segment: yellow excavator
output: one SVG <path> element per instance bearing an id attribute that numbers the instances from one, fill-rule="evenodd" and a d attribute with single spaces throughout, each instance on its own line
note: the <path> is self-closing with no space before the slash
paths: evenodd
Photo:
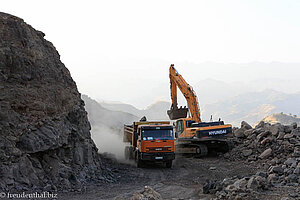
<path id="1" fill-rule="evenodd" d="M 171 120 L 176 120 L 175 131 L 176 143 L 175 141 L 176 153 L 181 154 L 192 154 L 198 157 L 207 155 L 209 151 L 221 152 L 225 152 L 229 150 L 230 145 L 226 138 L 227 138 L 228 134 L 232 134 L 232 125 L 223 123 L 225 122 L 220 120 L 218 121 L 202 122 L 201 120 L 199 106 L 196 94 L 192 87 L 187 83 L 174 67 L 174 64 L 171 64 L 170 69 L 170 85 L 172 104 L 170 110 L 166 111 L 168 115 Z M 177 87 L 178 87 L 187 101 L 188 107 L 182 107 L 178 108 L 177 97 Z M 189 117 L 186 116 L 189 112 Z"/>

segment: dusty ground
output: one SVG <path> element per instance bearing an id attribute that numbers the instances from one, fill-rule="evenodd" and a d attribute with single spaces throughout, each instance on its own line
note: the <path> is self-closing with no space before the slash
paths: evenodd
<path id="1" fill-rule="evenodd" d="M 132 196 L 135 191 L 142 190 L 144 186 L 148 185 L 161 194 L 164 199 L 193 199 L 210 198 L 214 196 L 202 193 L 202 187 L 206 179 L 214 179 L 218 180 L 237 175 L 247 176 L 253 174 L 257 171 L 257 166 L 254 164 L 240 162 L 231 162 L 217 156 L 212 156 L 204 158 L 189 158 L 177 157 L 171 170 L 161 165 L 152 165 L 145 168 L 136 168 L 134 165 L 113 163 L 115 167 L 111 168 L 115 173 L 118 179 L 117 183 L 110 183 L 93 186 L 88 186 L 84 194 L 74 193 L 65 193 L 59 194 L 59 198 L 65 199 L 65 198 L 77 200 L 88 199 L 113 199 L 118 196 L 127 198 Z M 215 170 L 209 169 L 215 166 Z"/>

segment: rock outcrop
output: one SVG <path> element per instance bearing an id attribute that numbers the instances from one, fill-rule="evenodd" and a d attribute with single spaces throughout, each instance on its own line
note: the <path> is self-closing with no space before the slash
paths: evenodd
<path id="1" fill-rule="evenodd" d="M 262 120 L 260 121 L 264 121 L 266 123 L 274 124 L 279 123 L 283 125 L 289 125 L 293 123 L 297 123 L 299 127 L 300 125 L 300 118 L 295 115 L 289 115 L 282 113 L 277 113 L 266 117 Z"/>
<path id="2" fill-rule="evenodd" d="M 19 18 L 5 13 L 0 13 L 0 191 L 27 190 L 54 190 L 79 189 L 85 182 L 104 180 L 104 171 L 101 167 L 101 161 L 97 153 L 97 149 L 90 135 L 90 127 L 84 107 L 84 103 L 81 99 L 75 83 L 72 79 L 68 70 L 60 60 L 60 56 L 53 45 L 48 41 L 44 39 L 45 34 L 36 30 Z"/>

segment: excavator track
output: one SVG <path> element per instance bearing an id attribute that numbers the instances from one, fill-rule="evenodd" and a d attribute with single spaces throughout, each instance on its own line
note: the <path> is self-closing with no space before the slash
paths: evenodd
<path id="1" fill-rule="evenodd" d="M 207 155 L 208 153 L 208 149 L 207 145 L 203 143 L 204 144 L 180 144 L 176 145 L 176 154 L 183 154 L 192 155 L 196 157 L 202 157 Z"/>
<path id="2" fill-rule="evenodd" d="M 176 154 L 180 154 L 185 155 L 183 154 L 192 155 L 195 157 L 203 157 L 208 155 L 209 153 L 216 152 L 226 153 L 227 152 L 232 148 L 232 144 L 228 141 L 224 140 L 208 140 L 204 141 L 192 139 L 190 140 L 181 140 L 183 141 L 177 140 L 176 143 Z"/>

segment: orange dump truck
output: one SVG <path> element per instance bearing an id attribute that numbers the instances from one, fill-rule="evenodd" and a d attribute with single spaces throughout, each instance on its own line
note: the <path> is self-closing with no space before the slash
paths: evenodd
<path id="1" fill-rule="evenodd" d="M 131 144 L 125 147 L 125 158 L 135 160 L 137 164 L 137 167 L 141 167 L 148 162 L 156 162 L 165 163 L 167 168 L 172 168 L 172 162 L 175 158 L 175 146 L 173 130 L 173 126 L 167 121 L 144 121 L 140 122 L 135 122 L 131 125 L 124 125 L 124 132 L 123 141 Z"/>

